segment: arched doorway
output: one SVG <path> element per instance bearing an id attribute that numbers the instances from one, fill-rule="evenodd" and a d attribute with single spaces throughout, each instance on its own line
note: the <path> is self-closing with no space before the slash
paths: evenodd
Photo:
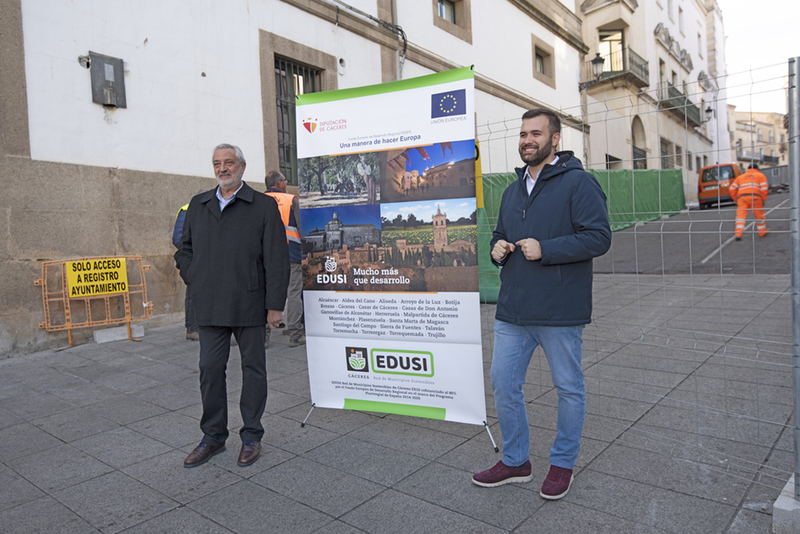
<path id="1" fill-rule="evenodd" d="M 642 121 L 639 116 L 635 116 L 632 121 L 631 131 L 632 133 L 632 153 L 633 169 L 637 170 L 642 169 L 647 169 L 646 135 Z"/>

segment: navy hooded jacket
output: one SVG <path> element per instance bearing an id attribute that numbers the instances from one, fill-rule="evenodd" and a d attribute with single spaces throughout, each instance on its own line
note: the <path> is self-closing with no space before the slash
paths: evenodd
<path id="1" fill-rule="evenodd" d="M 513 244 L 523 239 L 533 238 L 539 241 L 542 253 L 541 260 L 528 261 L 518 246 L 501 261 L 491 261 L 501 267 L 501 285 L 496 311 L 496 319 L 518 325 L 557 326 L 585 325 L 591 322 L 592 288 L 592 259 L 607 252 L 612 242 L 605 195 L 596 179 L 584 170 L 579 160 L 569 150 L 555 154 L 560 157 L 555 165 L 545 165 L 529 196 L 524 178 L 525 167 L 515 169 L 519 178 L 504 191 L 490 250 L 500 238 Z"/>

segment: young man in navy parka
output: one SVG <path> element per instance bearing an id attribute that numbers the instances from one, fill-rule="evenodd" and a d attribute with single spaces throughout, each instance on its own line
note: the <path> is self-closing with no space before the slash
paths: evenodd
<path id="1" fill-rule="evenodd" d="M 523 114 L 519 142 L 519 153 L 526 166 L 516 169 L 519 179 L 505 190 L 491 244 L 492 262 L 501 267 L 501 287 L 497 304 L 491 376 L 496 408 L 503 438 L 503 459 L 493 467 L 473 476 L 473 483 L 486 488 L 513 482 L 529 482 L 533 478 L 529 456 L 529 429 L 522 387 L 533 351 L 541 344 L 547 358 L 558 397 L 557 436 L 550 451 L 550 469 L 539 494 L 546 499 L 560 499 L 568 493 L 573 478 L 572 473 L 578 456 L 586 406 L 584 379 L 581 367 L 583 327 L 591 321 L 592 259 L 608 251 L 611 241 L 605 195 L 594 177 L 583 170 L 581 162 L 568 151 L 553 153 L 561 138 L 559 117 L 549 110 L 535 109 Z"/>

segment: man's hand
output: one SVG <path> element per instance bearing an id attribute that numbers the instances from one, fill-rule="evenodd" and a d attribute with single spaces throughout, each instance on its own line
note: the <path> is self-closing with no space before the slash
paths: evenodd
<path id="1" fill-rule="evenodd" d="M 531 260 L 537 260 L 542 258 L 541 248 L 538 240 L 531 238 L 516 241 L 516 245 L 520 247 L 526 259 Z"/>
<path id="2" fill-rule="evenodd" d="M 267 322 L 271 329 L 277 329 L 282 321 L 283 316 L 283 312 L 278 310 L 268 310 L 267 318 Z"/>
<path id="3" fill-rule="evenodd" d="M 500 239 L 495 244 L 492 250 L 491 254 L 492 258 L 496 261 L 501 261 L 509 253 L 514 251 L 515 247 L 514 245 L 504 240 Z"/>

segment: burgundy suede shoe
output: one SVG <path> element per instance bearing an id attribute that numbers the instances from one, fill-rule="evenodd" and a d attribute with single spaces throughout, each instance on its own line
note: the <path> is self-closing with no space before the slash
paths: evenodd
<path id="1" fill-rule="evenodd" d="M 531 465 L 530 460 L 518 467 L 511 467 L 507 466 L 500 460 L 496 465 L 489 469 L 476 474 L 472 478 L 472 482 L 477 485 L 483 487 L 494 487 L 510 483 L 524 483 L 532 480 Z"/>
<path id="2" fill-rule="evenodd" d="M 237 465 L 241 467 L 245 467 L 254 463 L 260 455 L 261 451 L 261 443 L 250 440 L 245 440 L 242 445 L 242 447 L 238 458 Z"/>
<path id="3" fill-rule="evenodd" d="M 573 479 L 573 470 L 555 466 L 551 466 L 548 474 L 543 484 L 540 494 L 542 498 L 550 500 L 557 500 L 563 498 L 568 492 L 571 486 Z"/>
<path id="4" fill-rule="evenodd" d="M 194 449 L 186 458 L 184 461 L 184 467 L 189 468 L 196 467 L 205 463 L 214 455 L 224 451 L 226 449 L 225 445 L 219 446 L 214 446 L 201 442 L 199 446 Z"/>

